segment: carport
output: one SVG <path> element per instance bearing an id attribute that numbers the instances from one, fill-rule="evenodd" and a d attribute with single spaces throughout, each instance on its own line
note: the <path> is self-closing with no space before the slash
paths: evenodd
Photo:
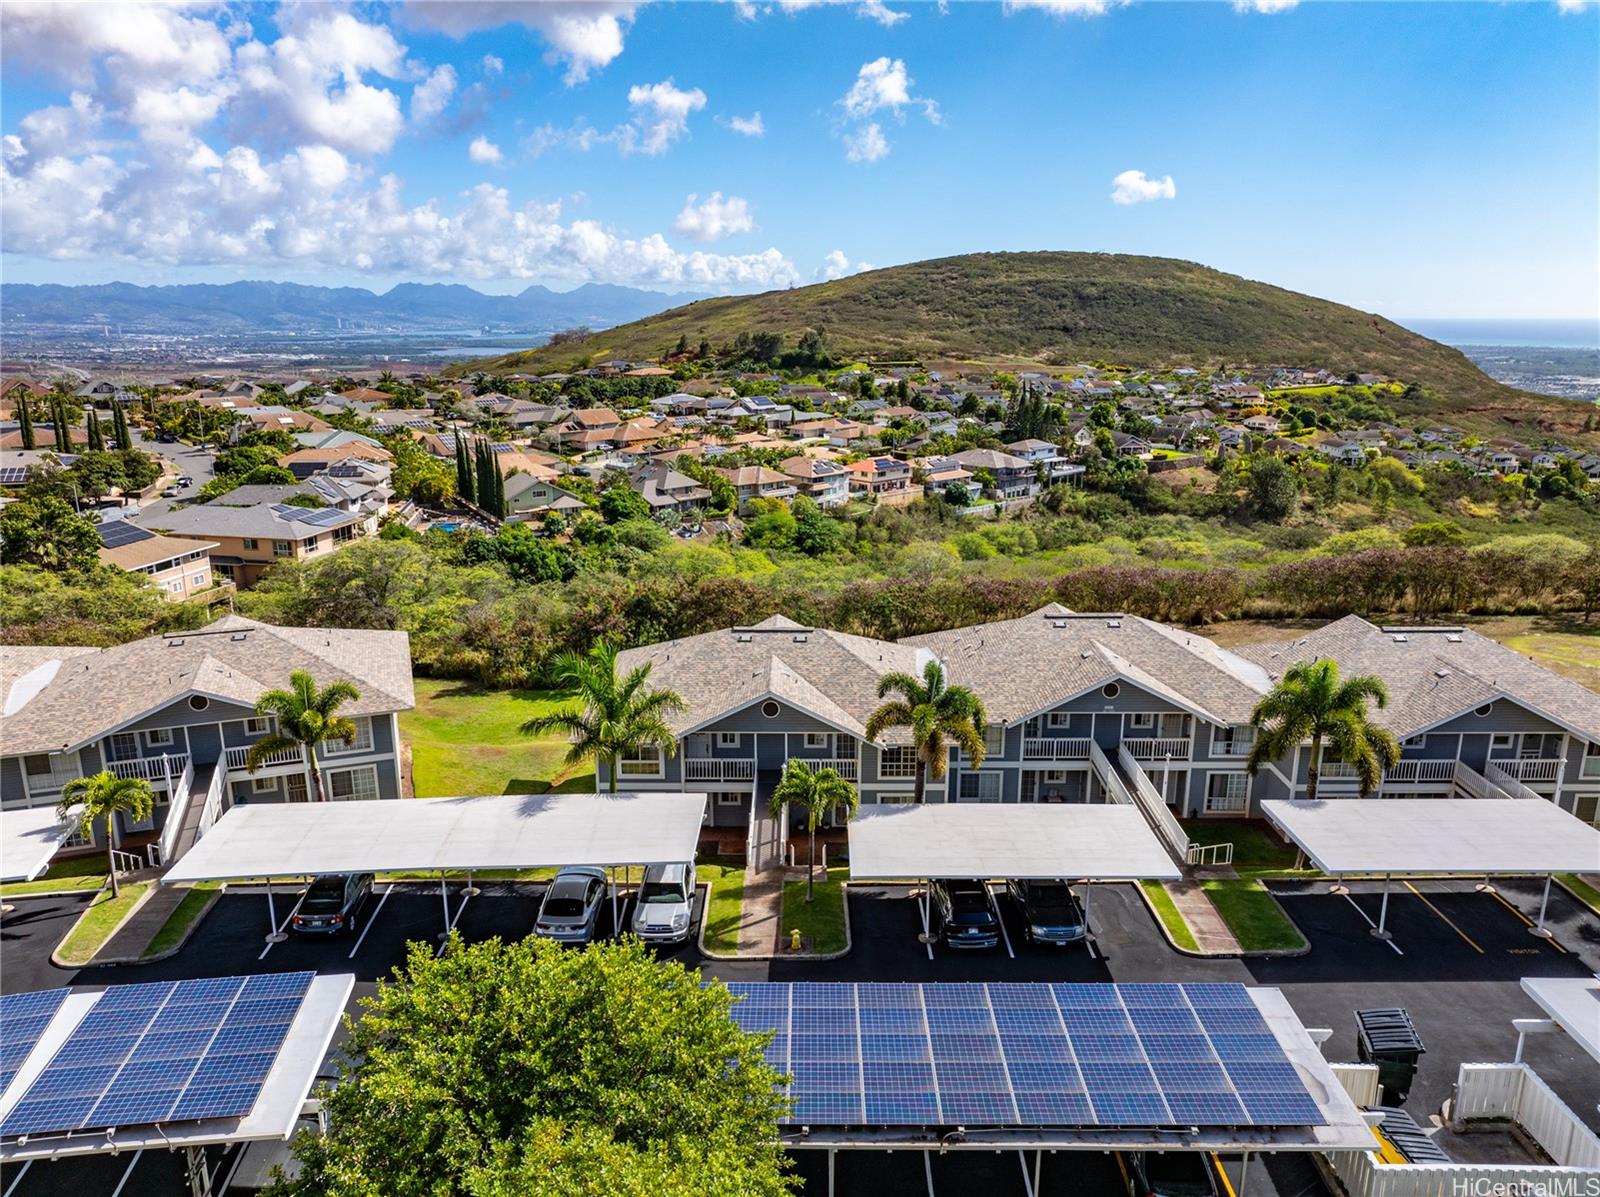
<path id="1" fill-rule="evenodd" d="M 920 911 L 929 955 L 932 959 L 929 879 L 958 878 L 1083 881 L 1085 924 L 1089 913 L 1089 883 L 1181 879 L 1180 870 L 1137 808 L 1120 804 L 954 804 L 864 805 L 848 824 L 851 880 L 858 881 L 918 880 L 922 884 Z"/>
<path id="2" fill-rule="evenodd" d="M 0 811 L 0 882 L 19 882 L 32 881 L 45 871 L 54 855 L 79 826 L 75 813 L 64 818 L 59 815 L 55 806 L 51 805 Z"/>
<path id="3" fill-rule="evenodd" d="M 270 922 L 269 945 L 284 936 L 276 916 L 272 880 L 283 878 L 356 873 L 438 873 L 446 935 L 475 891 L 470 881 L 475 870 L 591 866 L 611 870 L 627 866 L 693 862 L 705 803 L 705 794 L 655 793 L 498 796 L 237 806 L 229 811 L 160 879 L 163 884 L 265 879 Z M 451 873 L 466 874 L 468 885 L 452 916 L 444 878 Z M 617 917 L 617 894 L 613 876 L 611 896 L 614 925 Z"/>
<path id="4" fill-rule="evenodd" d="M 1341 798 L 1328 800 L 1267 800 L 1261 804 L 1264 815 L 1321 871 L 1331 876 L 1377 876 L 1387 882 L 1396 876 L 1545 876 L 1545 888 L 1533 934 L 1549 938 L 1544 922 L 1554 873 L 1594 871 L 1600 864 L 1600 831 L 1543 799 Z M 1384 885 L 1379 918 L 1370 930 L 1375 937 L 1387 941 L 1388 885 Z"/>
<path id="5" fill-rule="evenodd" d="M 1563 1032 L 1593 1059 L 1600 1063 L 1600 978 L 1528 977 L 1521 980 L 1521 988 L 1549 1017 L 1541 1020 L 1514 1020 L 1513 1025 L 1519 1033 L 1514 1061 L 1521 1063 L 1525 1034 Z"/>

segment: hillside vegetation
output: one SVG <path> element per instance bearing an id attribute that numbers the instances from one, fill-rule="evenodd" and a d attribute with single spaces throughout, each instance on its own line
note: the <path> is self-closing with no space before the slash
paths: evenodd
<path id="1" fill-rule="evenodd" d="M 660 358 L 678 342 L 724 344 L 741 332 L 781 332 L 791 346 L 806 329 L 822 329 L 833 352 L 850 358 L 1065 366 L 1087 360 L 1150 368 L 1289 365 L 1375 373 L 1423 385 L 1431 394 L 1401 417 L 1437 417 L 1480 431 L 1579 433 L 1592 406 L 1516 390 L 1491 380 L 1460 352 L 1372 314 L 1187 262 L 1154 257 L 1064 252 L 972 254 L 919 262 L 786 291 L 706 299 L 572 341 L 465 366 L 465 370 L 555 371 L 601 360 Z"/>

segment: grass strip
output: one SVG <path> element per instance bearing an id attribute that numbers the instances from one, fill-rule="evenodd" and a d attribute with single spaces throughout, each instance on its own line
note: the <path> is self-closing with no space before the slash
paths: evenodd
<path id="1" fill-rule="evenodd" d="M 145 958 L 158 955 L 176 947 L 207 908 L 213 895 L 220 887 L 221 882 L 198 882 L 191 888 L 143 953 Z"/>
<path id="2" fill-rule="evenodd" d="M 93 855 L 70 858 L 53 863 L 42 876 L 32 881 L 0 884 L 0 897 L 24 897 L 28 895 L 73 890 L 93 891 L 107 884 L 106 861 L 103 852 Z"/>
<path id="3" fill-rule="evenodd" d="M 1191 951 L 1198 951 L 1198 944 L 1190 928 L 1163 885 L 1157 881 L 1145 881 L 1140 883 L 1147 898 L 1157 914 L 1171 939 L 1178 947 Z"/>
<path id="4" fill-rule="evenodd" d="M 732 955 L 737 951 L 742 913 L 744 882 L 744 869 L 743 865 L 699 864 L 696 869 L 698 880 L 709 884 L 710 888 L 704 919 L 704 943 L 709 952 Z"/>
<path id="5" fill-rule="evenodd" d="M 844 883 L 848 875 L 847 867 L 840 866 L 817 872 L 811 904 L 805 901 L 806 885 L 804 879 L 786 882 L 784 888 L 781 939 L 786 949 L 791 930 L 798 929 L 810 940 L 810 951 L 817 953 L 841 952 L 846 948 Z"/>
<path id="6" fill-rule="evenodd" d="M 1242 948 L 1248 952 L 1295 950 L 1306 946 L 1306 941 L 1269 892 L 1256 880 L 1208 880 L 1201 882 L 1202 887 Z"/>
<path id="7" fill-rule="evenodd" d="M 1584 903 L 1596 914 L 1600 914 L 1600 890 L 1584 881 L 1577 874 L 1560 874 L 1559 878 L 1562 884 L 1576 897 Z"/>
<path id="8" fill-rule="evenodd" d="M 98 894 L 74 925 L 57 951 L 57 957 L 64 963 L 75 966 L 87 964 L 100 949 L 149 888 L 150 883 L 123 883 L 120 896 L 113 898 L 109 888 Z"/>

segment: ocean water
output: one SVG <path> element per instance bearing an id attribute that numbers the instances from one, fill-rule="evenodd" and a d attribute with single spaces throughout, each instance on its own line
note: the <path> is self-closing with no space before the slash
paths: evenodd
<path id="1" fill-rule="evenodd" d="M 1530 346 L 1581 349 L 1600 349 L 1600 320 L 1569 319 L 1559 320 L 1517 319 L 1447 319 L 1414 318 L 1396 320 L 1399 324 L 1434 340 L 1453 346 L 1495 345 L 1500 346 Z"/>

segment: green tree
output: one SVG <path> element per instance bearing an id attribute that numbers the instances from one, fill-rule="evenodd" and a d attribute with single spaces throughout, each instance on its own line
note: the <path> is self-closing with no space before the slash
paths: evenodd
<path id="1" fill-rule="evenodd" d="M 942 664 L 930 660 L 925 666 L 921 680 L 904 672 L 890 672 L 879 679 L 878 694 L 881 699 L 893 693 L 900 697 L 877 708 L 866 723 L 866 739 L 875 743 L 888 728 L 908 727 L 917 759 L 913 801 L 924 803 L 927 777 L 937 780 L 945 775 L 950 741 L 966 752 L 974 767 L 980 765 L 985 755 L 984 732 L 987 720 L 982 701 L 967 688 L 949 685 Z"/>
<path id="2" fill-rule="evenodd" d="M 1392 734 L 1368 720 L 1368 703 L 1381 709 L 1388 704 L 1387 686 L 1376 676 L 1360 675 L 1341 680 L 1337 661 L 1324 659 L 1313 662 L 1298 662 L 1288 667 L 1281 681 L 1255 707 L 1250 720 L 1258 732 L 1246 765 L 1253 776 L 1263 765 L 1291 756 L 1303 742 L 1310 740 L 1306 800 L 1316 800 L 1325 739 L 1342 761 L 1354 766 L 1362 797 L 1380 787 L 1384 771 L 1400 760 L 1400 748 Z"/>
<path id="3" fill-rule="evenodd" d="M 58 810 L 62 818 L 77 817 L 81 833 L 91 837 L 96 823 L 104 819 L 106 830 L 107 862 L 113 897 L 119 896 L 120 892 L 114 852 L 117 844 L 116 817 L 119 813 L 135 823 L 149 818 L 153 808 L 154 796 L 150 783 L 145 779 L 119 777 L 107 769 L 93 775 L 70 780 L 63 788 Z"/>
<path id="4" fill-rule="evenodd" d="M 788 758 L 782 775 L 771 796 L 770 809 L 774 819 L 782 819 L 786 810 L 791 807 L 804 812 L 808 837 L 808 864 L 805 902 L 813 901 L 813 881 L 815 862 L 815 832 L 823 821 L 836 812 L 842 811 L 847 818 L 853 817 L 859 807 L 859 798 L 855 788 L 831 767 L 815 768 L 801 758 Z"/>
<path id="5" fill-rule="evenodd" d="M 623 480 L 618 478 L 600 494 L 598 506 L 600 513 L 607 523 L 614 524 L 633 519 L 649 519 L 651 514 L 650 506 L 641 493 L 635 490 Z"/>
<path id="6" fill-rule="evenodd" d="M 1292 469 L 1278 457 L 1259 453 L 1250 462 L 1248 484 L 1250 500 L 1258 515 L 1267 520 L 1282 520 L 1293 514 L 1298 507 L 1299 497 L 1299 482 Z"/>
<path id="7" fill-rule="evenodd" d="M 290 688 L 268 690 L 258 697 L 254 709 L 258 715 L 276 717 L 278 730 L 255 742 L 246 755 L 246 769 L 253 774 L 271 755 L 298 747 L 303 750 L 317 800 L 326 801 L 316 751 L 319 743 L 329 740 L 354 741 L 358 733 L 354 721 L 337 713 L 345 703 L 359 700 L 360 692 L 351 682 L 339 680 L 320 687 L 310 673 L 297 670 L 290 673 Z"/>
<path id="8" fill-rule="evenodd" d="M 101 542 L 94 524 L 75 512 L 70 504 L 54 495 L 21 498 L 0 509 L 0 562 L 7 564 L 30 564 L 54 570 L 87 570 L 97 563 Z"/>
<path id="9" fill-rule="evenodd" d="M 21 447 L 26 450 L 36 450 L 36 440 L 34 432 L 28 396 L 25 392 L 19 392 L 18 416 Z"/>
<path id="10" fill-rule="evenodd" d="M 468 453 L 465 437 L 458 431 L 455 436 L 455 461 L 457 488 L 458 495 L 467 503 L 476 503 L 476 479 Z"/>
<path id="11" fill-rule="evenodd" d="M 104 437 L 96 409 L 90 405 L 86 413 L 87 433 L 87 448 L 91 451 L 103 451 L 105 447 Z"/>
<path id="12" fill-rule="evenodd" d="M 532 718 L 520 727 L 529 736 L 565 732 L 571 742 L 563 764 L 561 779 L 586 760 L 607 765 L 609 792 L 617 792 L 620 757 L 654 747 L 670 757 L 677 752 L 677 740 L 665 717 L 687 709 L 684 700 L 674 691 L 648 686 L 652 664 L 646 663 L 617 678 L 617 648 L 604 640 L 584 654 L 568 651 L 557 657 L 552 673 L 559 688 L 575 691 L 582 709 L 567 709 Z"/>
<path id="13" fill-rule="evenodd" d="M 113 408 L 113 437 L 119 450 L 130 451 L 134 448 L 124 405 L 118 401 Z"/>
<path id="14" fill-rule="evenodd" d="M 706 984 L 679 963 L 659 961 L 638 942 L 602 943 L 576 953 L 544 939 L 464 944 L 456 937 L 441 957 L 414 943 L 404 966 L 367 998 L 342 1053 L 339 1084 L 322 1092 L 328 1133 L 305 1132 L 295 1140 L 296 1176 L 276 1175 L 272 1197 L 338 1197 L 380 1193 L 388 1197 L 594 1197 L 784 1197 L 792 1191 L 776 1122 L 787 1106 L 777 1086 L 782 1076 L 763 1059 L 764 1036 L 744 1032 L 729 1015 L 733 998 L 721 983 Z"/>
<path id="15" fill-rule="evenodd" d="M 837 551 L 844 541 L 845 531 L 843 524 L 824 513 L 818 505 L 809 497 L 802 495 L 793 500 L 792 511 L 795 525 L 793 535 L 794 547 L 808 556 L 819 557 Z"/>

